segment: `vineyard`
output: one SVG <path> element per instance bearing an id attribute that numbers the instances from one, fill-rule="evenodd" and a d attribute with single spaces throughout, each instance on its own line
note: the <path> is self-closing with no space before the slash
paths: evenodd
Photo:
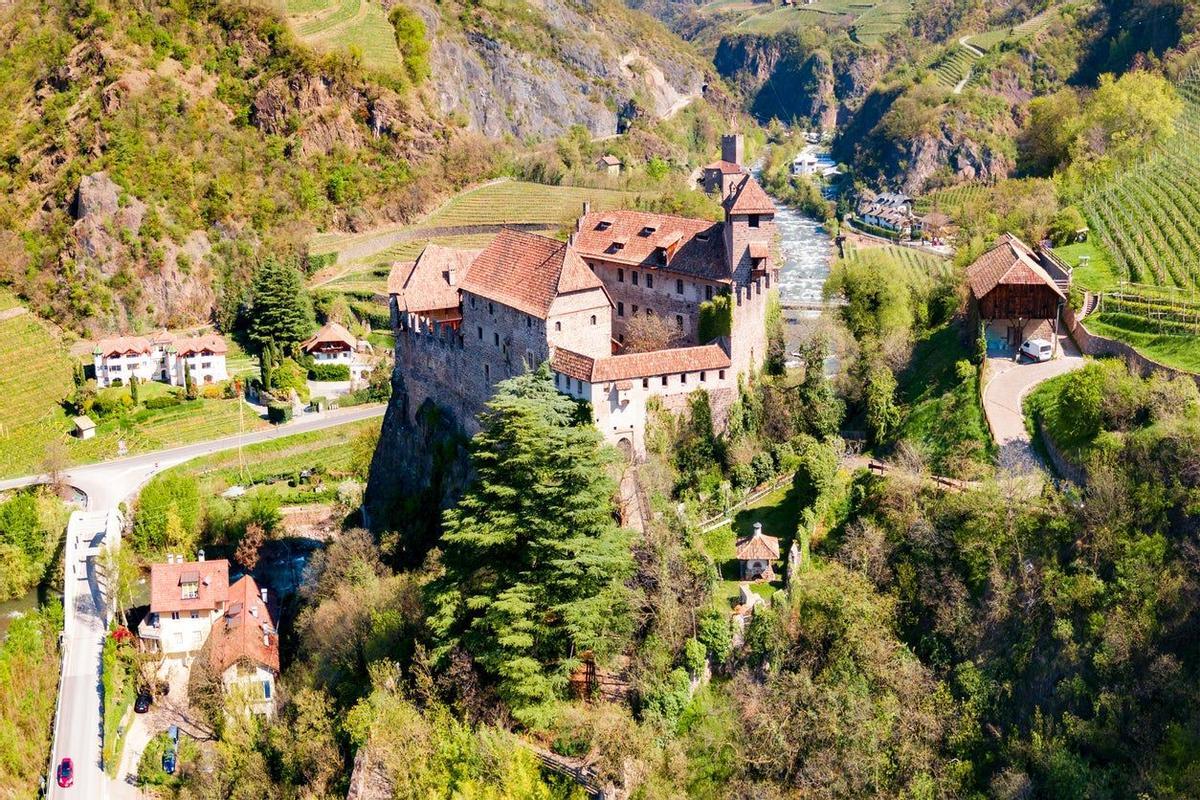
<path id="1" fill-rule="evenodd" d="M 386 72 L 398 69 L 401 64 L 400 52 L 396 43 L 394 30 L 383 7 L 372 0 L 285 0 L 284 10 L 298 36 L 309 45 L 319 49 L 341 48 L 354 50 L 361 53 L 363 63 L 366 67 Z"/>
<path id="2" fill-rule="evenodd" d="M 738 25 L 740 29 L 758 33 L 774 33 L 811 26 L 821 27 L 851 19 L 851 35 L 859 43 L 871 45 L 876 44 L 889 34 L 901 30 L 911 10 L 911 0 L 819 0 L 806 4 L 786 6 L 730 4 L 727 0 L 718 0 L 703 7 L 710 11 L 770 9 L 760 13 L 752 13 Z"/>
<path id="3" fill-rule="evenodd" d="M 873 246 L 866 247 L 857 245 L 851 240 L 845 243 L 846 261 L 853 262 L 861 259 L 865 253 L 882 253 L 900 265 L 912 286 L 928 282 L 932 278 L 940 277 L 948 273 L 951 267 L 947 260 L 912 248 L 893 245 Z"/>
<path id="4" fill-rule="evenodd" d="M 986 199 L 988 188 L 982 184 L 976 183 L 961 185 L 934 191 L 917 199 L 914 204 L 914 211 L 919 214 L 925 214 L 936 210 L 953 217 L 960 216 L 964 206 L 978 204 Z"/>
<path id="5" fill-rule="evenodd" d="M 1089 192 L 1083 205 L 1091 229 L 1110 252 L 1118 279 L 1165 287 L 1191 289 L 1200 284 L 1200 74 L 1194 74 L 1176 87 L 1186 106 L 1177 125 L 1178 131 L 1167 147 L 1144 163 Z"/>

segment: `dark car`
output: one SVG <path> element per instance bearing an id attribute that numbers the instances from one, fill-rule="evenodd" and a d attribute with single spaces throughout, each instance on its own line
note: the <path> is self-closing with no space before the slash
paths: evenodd
<path id="1" fill-rule="evenodd" d="M 62 759 L 57 769 L 57 781 L 59 786 L 65 788 L 73 785 L 73 762 L 69 757 Z"/>
<path id="2" fill-rule="evenodd" d="M 141 714 L 148 712 L 152 702 L 151 696 L 147 693 L 138 693 L 134 706 L 135 713 Z"/>
<path id="3" fill-rule="evenodd" d="M 163 769 L 167 774 L 174 774 L 176 766 L 176 755 L 174 749 L 165 751 L 162 759 Z"/>

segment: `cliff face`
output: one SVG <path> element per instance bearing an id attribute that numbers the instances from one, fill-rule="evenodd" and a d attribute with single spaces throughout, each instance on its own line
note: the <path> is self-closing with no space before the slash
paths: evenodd
<path id="1" fill-rule="evenodd" d="M 762 122 L 773 118 L 829 130 L 853 114 L 862 103 L 872 85 L 887 67 L 887 55 L 880 51 L 857 48 L 853 50 L 814 47 L 793 32 L 771 35 L 738 34 L 723 37 L 717 47 L 713 61 L 719 73 L 737 86 L 747 99 L 750 111 Z"/>
<path id="2" fill-rule="evenodd" d="M 392 394 L 382 425 L 379 441 L 372 460 L 364 504 L 371 527 L 376 531 L 398 532 L 396 559 L 407 566 L 419 565 L 436 540 L 441 512 L 455 503 L 471 479 L 467 447 L 468 437 L 454 418 L 427 399 L 413 410 L 403 374 L 397 366 L 392 375 Z"/>
<path id="3" fill-rule="evenodd" d="M 700 96 L 705 82 L 704 65 L 685 44 L 648 17 L 609 0 L 580 3 L 546 0 L 508 15 L 483 5 L 470 13 L 453 13 L 452 3 L 417 6 L 431 35 L 434 89 L 441 112 L 462 117 L 469 128 L 490 137 L 544 138 L 556 136 L 574 125 L 582 125 L 598 137 L 622 131 L 623 121 L 639 114 L 663 118 Z"/>

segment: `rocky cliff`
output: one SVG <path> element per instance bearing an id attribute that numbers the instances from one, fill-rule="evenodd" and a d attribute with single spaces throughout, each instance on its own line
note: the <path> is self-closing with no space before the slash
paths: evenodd
<path id="1" fill-rule="evenodd" d="M 611 0 L 566 1 L 549 0 L 509 10 L 505 5 L 480 4 L 466 13 L 448 2 L 418 6 L 431 37 L 434 86 L 440 111 L 464 118 L 469 128 L 492 138 L 510 135 L 523 139 L 554 137 L 574 125 L 581 125 L 598 137 L 623 131 L 625 121 L 639 115 L 664 118 L 700 95 L 705 83 L 705 65 L 686 45 L 650 18 Z"/>

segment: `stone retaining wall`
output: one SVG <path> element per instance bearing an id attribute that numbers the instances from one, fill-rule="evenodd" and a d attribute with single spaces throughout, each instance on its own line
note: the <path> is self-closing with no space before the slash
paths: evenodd
<path id="1" fill-rule="evenodd" d="M 1098 357 L 1104 356 L 1122 358 L 1131 370 L 1145 377 L 1157 372 L 1185 375 L 1193 379 L 1200 387 L 1200 375 L 1161 364 L 1138 352 L 1133 346 L 1121 341 L 1091 333 L 1082 320 L 1078 319 L 1074 310 L 1067 306 L 1063 312 L 1063 320 L 1070 335 L 1083 354 Z"/>
<path id="2" fill-rule="evenodd" d="M 1043 423 L 1039 421 L 1039 429 L 1046 452 L 1057 473 L 1062 477 L 1073 482 L 1078 485 L 1083 485 L 1086 478 L 1086 471 L 1066 457 L 1059 449 Z"/>

